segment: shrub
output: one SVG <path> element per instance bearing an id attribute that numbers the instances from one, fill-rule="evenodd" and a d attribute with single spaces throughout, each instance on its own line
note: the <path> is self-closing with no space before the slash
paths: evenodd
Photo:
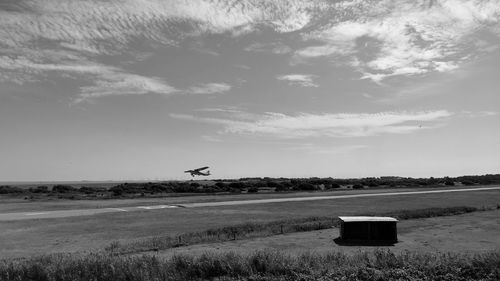
<path id="1" fill-rule="evenodd" d="M 105 192 L 106 190 L 105 188 L 99 187 L 92 187 L 84 186 L 77 190 L 79 191 L 79 192 L 87 194 L 93 194 L 101 192 Z"/>
<path id="2" fill-rule="evenodd" d="M 248 189 L 248 193 L 258 193 L 259 189 L 258 187 L 251 187 Z"/>
<path id="3" fill-rule="evenodd" d="M 318 187 L 310 183 L 301 183 L 295 188 L 298 190 L 311 191 L 320 189 Z"/>
<path id="4" fill-rule="evenodd" d="M 52 192 L 55 193 L 67 193 L 76 191 L 76 188 L 72 186 L 68 185 L 54 185 L 52 188 Z"/>
<path id="5" fill-rule="evenodd" d="M 342 187 L 337 183 L 332 183 L 332 184 L 328 186 L 328 188 L 335 189 Z"/>
<path id="6" fill-rule="evenodd" d="M 229 188 L 233 190 L 237 189 L 239 190 L 244 189 L 248 186 L 243 182 L 232 182 L 228 184 Z M 222 186 L 223 188 L 225 187 L 223 186 Z"/>
<path id="7" fill-rule="evenodd" d="M 226 184 L 222 182 L 216 182 L 215 185 L 217 188 L 222 189 L 226 187 Z"/>
<path id="8" fill-rule="evenodd" d="M 191 183 L 190 182 L 190 186 L 196 188 L 200 187 L 201 185 L 199 183 L 195 182 Z"/>
<path id="9" fill-rule="evenodd" d="M 21 188 L 7 185 L 2 185 L 4 186 L 0 186 L 0 194 L 10 194 L 19 193 L 23 193 L 26 192 L 22 189 Z"/>
<path id="10" fill-rule="evenodd" d="M 289 189 L 287 186 L 283 185 L 279 184 L 281 185 L 277 185 L 279 186 L 275 187 L 275 191 L 278 192 L 288 191 Z"/>
<path id="11" fill-rule="evenodd" d="M 36 188 L 32 188 L 31 187 L 30 192 L 35 193 L 48 193 L 49 191 L 49 190 L 48 186 L 37 186 Z"/>
<path id="12" fill-rule="evenodd" d="M 351 187 L 354 189 L 362 189 L 365 187 L 363 185 L 359 184 L 355 184 Z"/>

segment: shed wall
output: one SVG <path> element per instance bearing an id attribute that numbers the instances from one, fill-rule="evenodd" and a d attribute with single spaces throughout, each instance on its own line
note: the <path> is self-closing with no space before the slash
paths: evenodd
<path id="1" fill-rule="evenodd" d="M 342 221 L 341 226 L 341 240 L 361 240 L 384 241 L 397 241 L 397 231 L 396 222 L 368 222 L 364 221 L 356 222 L 346 222 Z"/>

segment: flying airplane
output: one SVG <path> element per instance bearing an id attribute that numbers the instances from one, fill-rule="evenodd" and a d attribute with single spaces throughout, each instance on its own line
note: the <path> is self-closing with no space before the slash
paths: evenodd
<path id="1" fill-rule="evenodd" d="M 203 167 L 191 170 L 183 171 L 186 173 L 190 173 L 192 177 L 197 176 L 208 176 L 210 175 L 210 171 L 207 170 L 206 173 L 202 172 L 204 170 L 210 168 L 207 166 L 205 167 Z"/>

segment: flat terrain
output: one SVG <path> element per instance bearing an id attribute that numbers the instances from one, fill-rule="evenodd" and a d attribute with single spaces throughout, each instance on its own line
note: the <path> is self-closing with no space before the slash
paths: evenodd
<path id="1" fill-rule="evenodd" d="M 7 196 L 0 196 L 0 213 L 25 212 L 35 212 L 55 210 L 93 209 L 98 208 L 118 208 L 135 206 L 140 205 L 169 205 L 193 203 L 201 203 L 227 201 L 252 200 L 282 198 L 312 197 L 315 196 L 332 196 L 358 194 L 396 192 L 423 191 L 434 190 L 438 188 L 400 188 L 368 189 L 355 190 L 342 188 L 329 191 L 315 192 L 271 193 L 241 194 L 229 194 L 219 195 L 215 194 L 201 195 L 190 195 L 180 194 L 183 196 L 175 195 L 153 198 L 115 199 L 91 200 L 61 200 L 54 198 L 43 200 L 25 200 L 22 198 L 14 198 Z M 479 188 L 485 187 L 487 188 L 499 186 L 476 186 Z M 439 188 L 440 189 L 456 189 L 461 187 L 453 187 L 451 188 Z"/>
<path id="2" fill-rule="evenodd" d="M 478 191 L 402 195 L 328 199 L 322 200 L 239 205 L 209 206 L 194 208 L 171 208 L 97 214 L 96 215 L 45 219 L 31 219 L 12 221 L 0 221 L 0 257 L 16 257 L 55 252 L 68 252 L 99 249 L 116 240 L 124 242 L 136 239 L 161 235 L 170 235 L 219 227 L 250 221 L 267 221 L 314 216 L 331 216 L 378 213 L 406 209 L 417 209 L 437 207 L 470 206 L 474 207 L 489 206 L 500 204 L 500 190 L 476 190 Z M 119 208 L 127 206 L 189 203 L 194 202 L 207 202 L 286 197 L 293 198 L 306 196 L 363 194 L 375 192 L 372 190 L 356 190 L 319 193 L 271 194 L 212 196 L 198 196 L 150 199 L 85 201 L 12 202 L 7 200 L 0 203 L 0 213 L 13 212 L 36 212 L 50 210 L 95 208 Z M 383 189 L 376 192 L 389 192 L 414 191 L 418 189 Z"/>
<path id="3" fill-rule="evenodd" d="M 129 212 L 148 210 L 168 209 L 177 208 L 196 208 L 209 207 L 232 206 L 247 205 L 296 202 L 343 199 L 351 198 L 399 196 L 406 195 L 415 195 L 441 193 L 464 192 L 472 192 L 494 190 L 500 190 L 500 187 L 485 187 L 481 188 L 440 189 L 434 190 L 380 192 L 353 194 L 312 196 L 273 198 L 268 198 L 241 200 L 222 201 L 210 202 L 202 202 L 180 203 L 167 205 L 163 204 L 159 205 L 125 206 L 117 207 L 77 209 L 47 210 L 24 212 L 0 213 L 0 221 L 6 221 L 32 219 L 61 218 L 66 217 L 86 216 L 106 213 Z"/>
<path id="4" fill-rule="evenodd" d="M 478 212 L 460 215 L 421 219 L 407 220 L 398 223 L 398 236 L 399 242 L 392 246 L 345 246 L 337 245 L 333 240 L 339 236 L 339 229 L 337 228 L 307 232 L 294 233 L 267 237 L 218 243 L 195 245 L 171 249 L 151 254 L 169 257 L 176 254 L 198 255 L 207 252 L 224 252 L 229 251 L 247 254 L 260 249 L 271 248 L 293 254 L 308 252 L 318 252 L 325 253 L 333 251 L 339 251 L 347 253 L 352 253 L 357 251 L 370 250 L 377 248 L 389 249 L 394 252 L 401 252 L 406 250 L 428 252 L 464 252 L 476 253 L 494 250 L 500 250 L 500 210 Z"/>

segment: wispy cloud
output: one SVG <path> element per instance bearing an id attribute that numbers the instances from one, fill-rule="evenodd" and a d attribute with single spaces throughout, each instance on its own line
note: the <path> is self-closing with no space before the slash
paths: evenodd
<path id="1" fill-rule="evenodd" d="M 438 123 L 453 115 L 453 113 L 443 110 L 435 111 L 405 112 L 359 113 L 324 114 L 309 114 L 303 113 L 292 116 L 279 113 L 268 113 L 262 114 L 257 120 L 245 120 L 224 118 L 204 117 L 199 117 L 187 114 L 171 114 L 171 118 L 200 122 L 222 125 L 224 129 L 221 133 L 260 135 L 265 135 L 284 138 L 329 137 L 362 137 L 386 134 L 401 134 L 414 132 L 419 130 L 433 128 L 439 125 Z"/>
<path id="2" fill-rule="evenodd" d="M 184 93 L 185 94 L 206 95 L 222 93 L 228 92 L 231 88 L 230 84 L 220 83 L 209 83 L 198 86 L 190 87 L 184 90 L 177 89 L 165 83 L 161 78 L 155 77 L 146 77 L 133 74 L 117 72 L 111 72 L 109 73 L 102 71 L 103 76 L 95 80 L 93 85 L 81 87 L 81 92 L 73 102 L 74 104 L 93 100 L 100 97 L 109 96 L 134 95 L 154 94 L 167 95 Z"/>
<path id="3" fill-rule="evenodd" d="M 0 80 L 21 83 L 44 79 L 44 71 L 57 71 L 67 73 L 70 78 L 86 79 L 92 86 L 81 88 L 80 97 L 118 94 L 121 90 L 132 94 L 133 88 L 138 88 L 138 93 L 149 92 L 169 92 L 168 76 L 162 82 L 158 78 L 147 76 L 138 79 L 138 74 L 120 65 L 111 63 L 102 57 L 129 55 L 133 60 L 140 61 L 135 56 L 138 41 L 148 43 L 152 46 L 178 46 L 187 38 L 214 33 L 241 36 L 262 28 L 272 29 L 277 33 L 294 35 L 289 38 L 302 38 L 301 46 L 306 46 L 294 52 L 294 57 L 304 60 L 327 56 L 335 59 L 335 63 L 345 63 L 361 73 L 361 78 L 368 79 L 378 82 L 392 76 L 405 76 L 435 72 L 449 72 L 459 67 L 462 62 L 474 57 L 472 50 L 485 51 L 493 49 L 486 39 L 472 35 L 484 30 L 500 34 L 499 22 L 500 4 L 495 0 L 447 0 L 431 2 L 424 0 L 341 1 L 263 0 L 194 0 L 190 1 L 178 0 L 164 1 L 160 0 L 78 1 L 57 0 L 37 1 L 18 0 L 8 2 L 0 7 Z M 286 54 L 292 51 L 290 46 L 280 43 L 250 45 L 249 50 Z M 223 84 L 192 87 L 191 93 L 208 93 L 225 91 Z M 109 77 L 105 78 L 85 74 L 98 72 L 100 68 L 105 68 Z M 128 75 L 136 82 L 128 83 L 123 80 Z M 315 86 L 312 82 L 302 81 L 302 86 Z M 137 86 L 141 79 L 147 82 L 142 86 Z"/>
<path id="4" fill-rule="evenodd" d="M 280 42 L 271 43 L 267 44 L 257 42 L 252 44 L 248 46 L 244 49 L 245 51 L 254 52 L 267 52 L 277 54 L 287 54 L 291 52 L 292 52 L 292 50 L 289 46 L 284 44 Z"/>
<path id="5" fill-rule="evenodd" d="M 79 103 L 101 97 L 107 96 L 130 95 L 141 95 L 150 93 L 168 95 L 179 91 L 165 83 L 159 78 L 154 77 L 152 78 L 132 74 L 115 72 L 109 74 L 94 82 L 94 85 L 82 87 L 79 96 L 74 101 L 74 103 Z"/>
<path id="6" fill-rule="evenodd" d="M 329 154 L 333 155 L 349 153 L 358 150 L 363 149 L 369 147 L 366 145 L 357 144 L 355 145 L 346 145 L 326 146 L 322 146 L 309 143 L 298 145 L 286 147 L 284 148 L 288 150 L 300 151 L 313 154 Z"/>
<path id="7" fill-rule="evenodd" d="M 296 1 L 274 1 L 268 4 L 257 1 L 244 2 L 228 0 L 212 1 L 196 0 L 190 1 L 176 0 L 98 1 L 94 0 L 82 1 L 48 0 L 43 2 L 18 0 L 5 3 L 0 6 L 0 80 L 21 83 L 45 79 L 44 71 L 63 71 L 65 77 L 83 79 L 94 85 L 83 87 L 76 100 L 81 101 L 96 97 L 122 94 L 167 93 L 175 92 L 173 87 L 155 77 L 142 77 L 116 64 L 104 64 L 102 57 L 129 54 L 133 57 L 137 51 L 133 44 L 138 41 L 165 46 L 176 46 L 186 38 L 208 33 L 221 33 L 242 30 L 252 31 L 254 25 L 264 24 L 272 27 L 281 33 L 297 30 L 308 24 L 314 9 L 319 4 Z M 188 92 L 196 94 L 223 92 L 231 88 L 226 84 L 211 83 L 206 85 L 192 87 Z M 107 77 L 96 77 L 98 72 L 106 73 Z"/>
<path id="8" fill-rule="evenodd" d="M 209 83 L 199 86 L 193 86 L 186 90 L 187 93 L 194 94 L 202 94 L 200 95 L 208 94 L 212 94 L 223 93 L 228 91 L 232 88 L 231 85 L 224 83 Z"/>
<path id="9" fill-rule="evenodd" d="M 336 4 L 338 12 L 333 18 L 331 22 L 305 35 L 306 40 L 312 39 L 323 43 L 299 49 L 294 55 L 299 58 L 308 59 L 325 56 L 344 57 L 347 63 L 362 73 L 362 78 L 379 82 L 388 77 L 401 75 L 405 76 L 428 73 L 433 71 L 446 72 L 456 69 L 463 61 L 468 59 L 471 55 L 470 48 L 475 45 L 475 40 L 471 35 L 482 29 L 496 30 L 489 27 L 498 25 L 500 12 L 500 4 L 496 1 L 463 1 L 455 0 L 433 1 L 386 1 L 343 1 Z"/>
<path id="10" fill-rule="evenodd" d="M 303 87 L 319 87 L 317 86 L 319 85 L 314 82 L 315 75 L 307 74 L 290 74 L 286 75 L 282 75 L 275 77 L 279 80 L 286 81 L 293 85 L 299 85 Z"/>
<path id="11" fill-rule="evenodd" d="M 480 111 L 476 112 L 468 111 L 463 111 L 461 112 L 464 116 L 469 117 L 476 118 L 487 117 L 500 116 L 500 112 L 496 111 Z"/>

